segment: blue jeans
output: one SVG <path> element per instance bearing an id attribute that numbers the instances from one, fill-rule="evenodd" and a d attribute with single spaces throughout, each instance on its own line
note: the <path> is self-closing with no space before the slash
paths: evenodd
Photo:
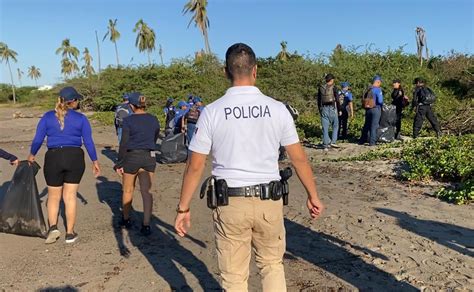
<path id="1" fill-rule="evenodd" d="M 196 124 L 192 123 L 187 123 L 187 144 L 189 145 L 195 132 Z"/>
<path id="2" fill-rule="evenodd" d="M 338 136 L 339 123 L 338 118 L 338 114 L 336 108 L 333 106 L 322 106 L 321 111 L 321 118 L 323 137 L 323 144 L 326 148 L 330 144 L 336 144 Z M 329 138 L 329 129 L 330 125 L 332 128 L 332 139 Z"/>
<path id="3" fill-rule="evenodd" d="M 377 140 L 377 129 L 378 129 L 381 116 L 381 106 L 377 106 L 374 108 L 366 110 L 365 115 L 365 122 L 363 127 L 361 136 L 360 141 L 361 144 L 367 142 L 367 141 L 370 136 L 369 145 L 371 145 L 372 146 L 376 144 Z"/>

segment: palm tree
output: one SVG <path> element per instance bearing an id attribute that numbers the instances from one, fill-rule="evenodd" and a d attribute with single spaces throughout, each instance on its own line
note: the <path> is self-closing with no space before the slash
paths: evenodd
<path id="1" fill-rule="evenodd" d="M 17 58 L 16 58 L 18 54 L 13 50 L 9 49 L 8 45 L 6 43 L 0 42 L 0 59 L 3 63 L 4 60 L 8 66 L 11 79 L 11 83 L 13 96 L 13 102 L 16 103 L 16 99 L 15 88 L 13 79 L 13 75 L 11 70 L 10 61 L 11 59 L 13 62 L 17 62 Z"/>
<path id="2" fill-rule="evenodd" d="M 77 62 L 80 52 L 78 49 L 70 44 L 70 40 L 66 38 L 62 42 L 61 47 L 60 47 L 56 50 L 56 54 L 61 54 L 63 58 L 62 57 L 61 64 L 62 69 L 61 71 L 64 75 L 65 77 L 73 75 L 74 73 L 79 71 L 79 66 L 78 68 Z"/>
<path id="3" fill-rule="evenodd" d="M 87 47 L 86 47 L 83 52 L 83 56 L 82 61 L 83 59 L 85 64 L 82 68 L 83 71 L 86 76 L 89 77 L 93 74 L 94 74 L 94 69 L 92 65 L 93 58 L 92 57 Z"/>
<path id="4" fill-rule="evenodd" d="M 191 24 L 194 20 L 195 27 L 199 27 L 203 35 L 205 43 L 206 53 L 211 55 L 211 51 L 208 36 L 208 29 L 210 25 L 209 19 L 207 13 L 207 4 L 208 4 L 207 0 L 190 0 L 185 5 L 183 9 L 183 14 L 189 13 L 194 13 L 191 18 L 188 24 L 188 29 Z"/>
<path id="5" fill-rule="evenodd" d="M 36 87 L 38 87 L 38 85 L 37 81 L 41 76 L 41 74 L 40 69 L 35 66 L 30 66 L 28 69 L 28 77 L 35 80 Z"/>
<path id="6" fill-rule="evenodd" d="M 117 41 L 120 37 L 120 33 L 116 28 L 117 20 L 116 18 L 113 22 L 112 19 L 109 19 L 108 31 L 107 32 L 104 36 L 103 38 L 103 42 L 107 37 L 108 36 L 110 36 L 110 41 L 114 43 L 116 55 L 117 63 L 117 68 L 119 65 L 119 58 L 117 46 Z"/>
<path id="7" fill-rule="evenodd" d="M 56 50 L 56 54 L 62 54 L 62 57 L 71 59 L 74 58 L 77 62 L 80 52 L 76 47 L 75 47 L 70 44 L 70 39 L 67 39 L 67 38 L 62 41 L 61 47 L 60 47 Z"/>
<path id="8" fill-rule="evenodd" d="M 136 24 L 134 30 L 133 28 L 133 32 L 137 32 L 137 35 L 135 45 L 139 50 L 140 52 L 147 51 L 149 64 L 151 65 L 150 53 L 155 49 L 155 34 L 154 30 L 147 25 L 141 18 Z"/>
<path id="9" fill-rule="evenodd" d="M 21 79 L 24 73 L 24 72 L 19 69 L 21 68 L 17 68 L 18 79 L 20 84 L 20 87 L 22 87 L 22 84 Z"/>
<path id="10" fill-rule="evenodd" d="M 99 41 L 97 31 L 95 31 L 96 41 L 97 45 L 98 59 L 98 78 L 100 78 L 101 66 L 100 49 Z"/>
<path id="11" fill-rule="evenodd" d="M 287 61 L 290 56 L 290 55 L 287 50 L 287 43 L 286 41 L 282 41 L 280 44 L 281 46 L 281 50 L 278 54 L 276 58 L 281 61 L 283 62 Z"/>
<path id="12" fill-rule="evenodd" d="M 61 72 L 65 77 L 72 76 L 74 73 L 79 71 L 79 68 L 76 61 L 67 58 L 63 58 L 61 61 Z"/>
<path id="13" fill-rule="evenodd" d="M 163 50 L 161 44 L 159 46 L 159 53 L 161 61 L 161 65 L 164 65 L 163 58 Z"/>

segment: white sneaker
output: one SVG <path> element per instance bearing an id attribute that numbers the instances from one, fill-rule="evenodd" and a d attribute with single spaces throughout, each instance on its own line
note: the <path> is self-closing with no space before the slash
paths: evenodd
<path id="1" fill-rule="evenodd" d="M 57 229 L 56 225 L 52 226 L 51 226 L 49 230 L 48 235 L 45 241 L 45 244 L 50 244 L 54 243 L 60 238 L 61 234 L 61 232 Z"/>

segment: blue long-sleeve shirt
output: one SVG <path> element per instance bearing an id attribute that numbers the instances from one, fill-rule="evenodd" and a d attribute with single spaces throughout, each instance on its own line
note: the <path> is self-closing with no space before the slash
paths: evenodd
<path id="1" fill-rule="evenodd" d="M 372 92 L 377 106 L 382 106 L 383 104 L 383 96 L 382 89 L 379 87 L 372 87 Z"/>
<path id="2" fill-rule="evenodd" d="M 74 147 L 81 147 L 83 143 L 91 160 L 96 162 L 97 158 L 97 154 L 92 136 L 92 132 L 90 124 L 86 116 L 73 110 L 68 110 L 64 120 L 64 129 L 61 130 L 59 122 L 55 115 L 55 111 L 50 111 L 44 114 L 44 115 L 40 120 L 37 127 L 36 133 L 31 146 L 31 154 L 36 155 L 40 148 L 46 136 L 47 136 L 47 148 Z"/>
<path id="3" fill-rule="evenodd" d="M 11 162 L 15 161 L 16 159 L 17 161 L 17 157 L 12 154 L 11 154 L 7 152 L 2 149 L 0 149 L 0 158 L 2 158 L 10 161 Z"/>

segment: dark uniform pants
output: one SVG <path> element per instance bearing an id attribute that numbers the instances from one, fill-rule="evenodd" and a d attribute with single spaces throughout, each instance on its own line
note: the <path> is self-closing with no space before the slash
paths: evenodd
<path id="1" fill-rule="evenodd" d="M 342 138 L 340 139 L 347 139 L 348 126 L 348 122 L 349 114 L 347 110 L 347 109 L 344 108 L 342 111 L 342 115 L 340 116 L 339 117 L 339 134 L 338 136 Z"/>
<path id="2" fill-rule="evenodd" d="M 413 137 L 416 138 L 419 134 L 419 133 L 422 128 L 423 122 L 425 117 L 427 118 L 433 128 L 436 132 L 438 135 L 440 132 L 440 128 L 439 123 L 436 116 L 433 111 L 431 105 L 418 105 L 414 121 L 413 130 Z"/>
<path id="3" fill-rule="evenodd" d="M 251 249 L 254 247 L 256 263 L 261 275 L 262 291 L 271 291 L 286 292 L 286 284 L 283 263 L 283 257 L 286 247 L 282 200 L 277 201 L 269 200 L 262 200 L 257 197 L 230 197 L 228 206 L 219 207 L 213 211 L 214 229 L 219 267 L 222 281 L 222 287 L 226 292 L 240 291 L 248 291 L 249 266 L 251 257 Z"/>

